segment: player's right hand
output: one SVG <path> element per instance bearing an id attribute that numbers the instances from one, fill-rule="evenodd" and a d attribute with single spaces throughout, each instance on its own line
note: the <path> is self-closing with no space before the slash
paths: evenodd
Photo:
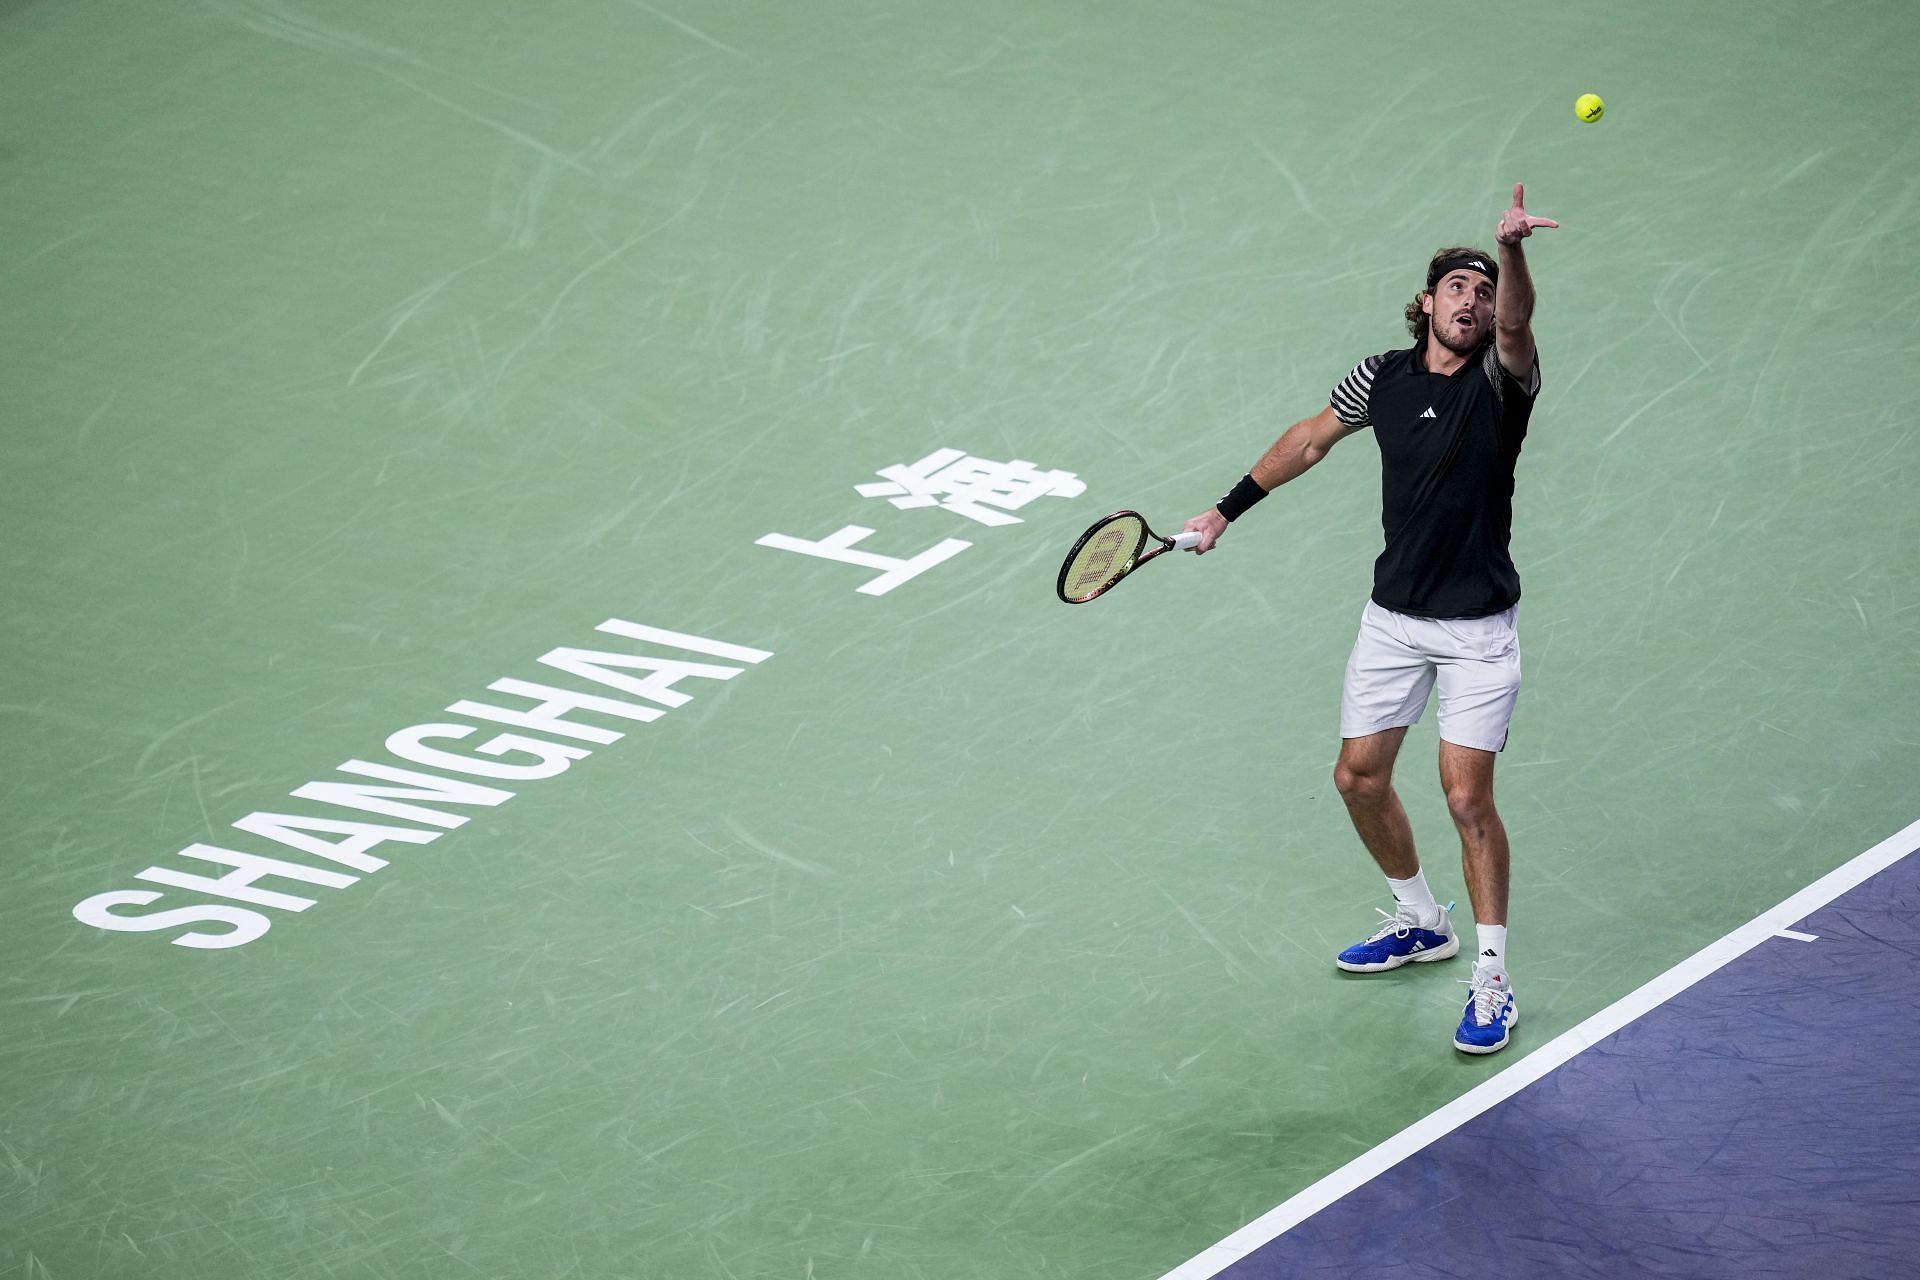
<path id="1" fill-rule="evenodd" d="M 1196 531 L 1202 534 L 1202 540 L 1191 549 L 1196 554 L 1203 554 L 1212 549 L 1228 528 L 1228 522 L 1215 507 L 1186 521 L 1182 531 Z"/>

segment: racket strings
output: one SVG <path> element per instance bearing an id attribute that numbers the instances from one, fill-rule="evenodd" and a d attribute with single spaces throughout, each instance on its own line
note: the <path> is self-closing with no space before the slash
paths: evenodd
<path id="1" fill-rule="evenodd" d="M 1087 538 L 1068 566 L 1062 580 L 1062 593 L 1069 597 L 1082 597 L 1098 591 L 1130 569 L 1144 540 L 1146 529 L 1144 521 L 1137 517 L 1124 517 L 1109 522 Z"/>

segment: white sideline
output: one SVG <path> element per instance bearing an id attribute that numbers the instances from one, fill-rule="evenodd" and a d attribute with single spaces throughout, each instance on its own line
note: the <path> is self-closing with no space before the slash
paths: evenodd
<path id="1" fill-rule="evenodd" d="M 1816 910 L 1920 848 L 1920 821 L 1916 821 L 1606 1008 L 1532 1052 L 1508 1068 L 1315 1183 L 1206 1250 L 1166 1273 L 1160 1280 L 1206 1280 L 1441 1137 L 1504 1100 Z"/>

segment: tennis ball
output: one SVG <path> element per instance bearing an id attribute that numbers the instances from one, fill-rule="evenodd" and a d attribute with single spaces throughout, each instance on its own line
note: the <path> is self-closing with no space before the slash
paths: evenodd
<path id="1" fill-rule="evenodd" d="M 1577 98 L 1575 105 L 1576 116 L 1582 121 L 1590 124 L 1599 121 L 1604 114 L 1605 106 L 1601 98 L 1597 94 L 1587 93 Z"/>

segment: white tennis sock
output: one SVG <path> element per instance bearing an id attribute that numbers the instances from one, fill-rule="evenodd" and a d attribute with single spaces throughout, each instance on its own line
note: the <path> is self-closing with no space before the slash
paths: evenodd
<path id="1" fill-rule="evenodd" d="M 1412 909 L 1418 914 L 1422 922 L 1438 922 L 1439 905 L 1425 879 L 1423 871 L 1417 871 L 1413 878 L 1399 881 L 1388 876 L 1388 882 L 1396 902 Z"/>
<path id="2" fill-rule="evenodd" d="M 1507 967 L 1506 954 L 1507 926 L 1476 923 L 1478 954 L 1477 963 L 1490 965 L 1504 973 Z"/>

